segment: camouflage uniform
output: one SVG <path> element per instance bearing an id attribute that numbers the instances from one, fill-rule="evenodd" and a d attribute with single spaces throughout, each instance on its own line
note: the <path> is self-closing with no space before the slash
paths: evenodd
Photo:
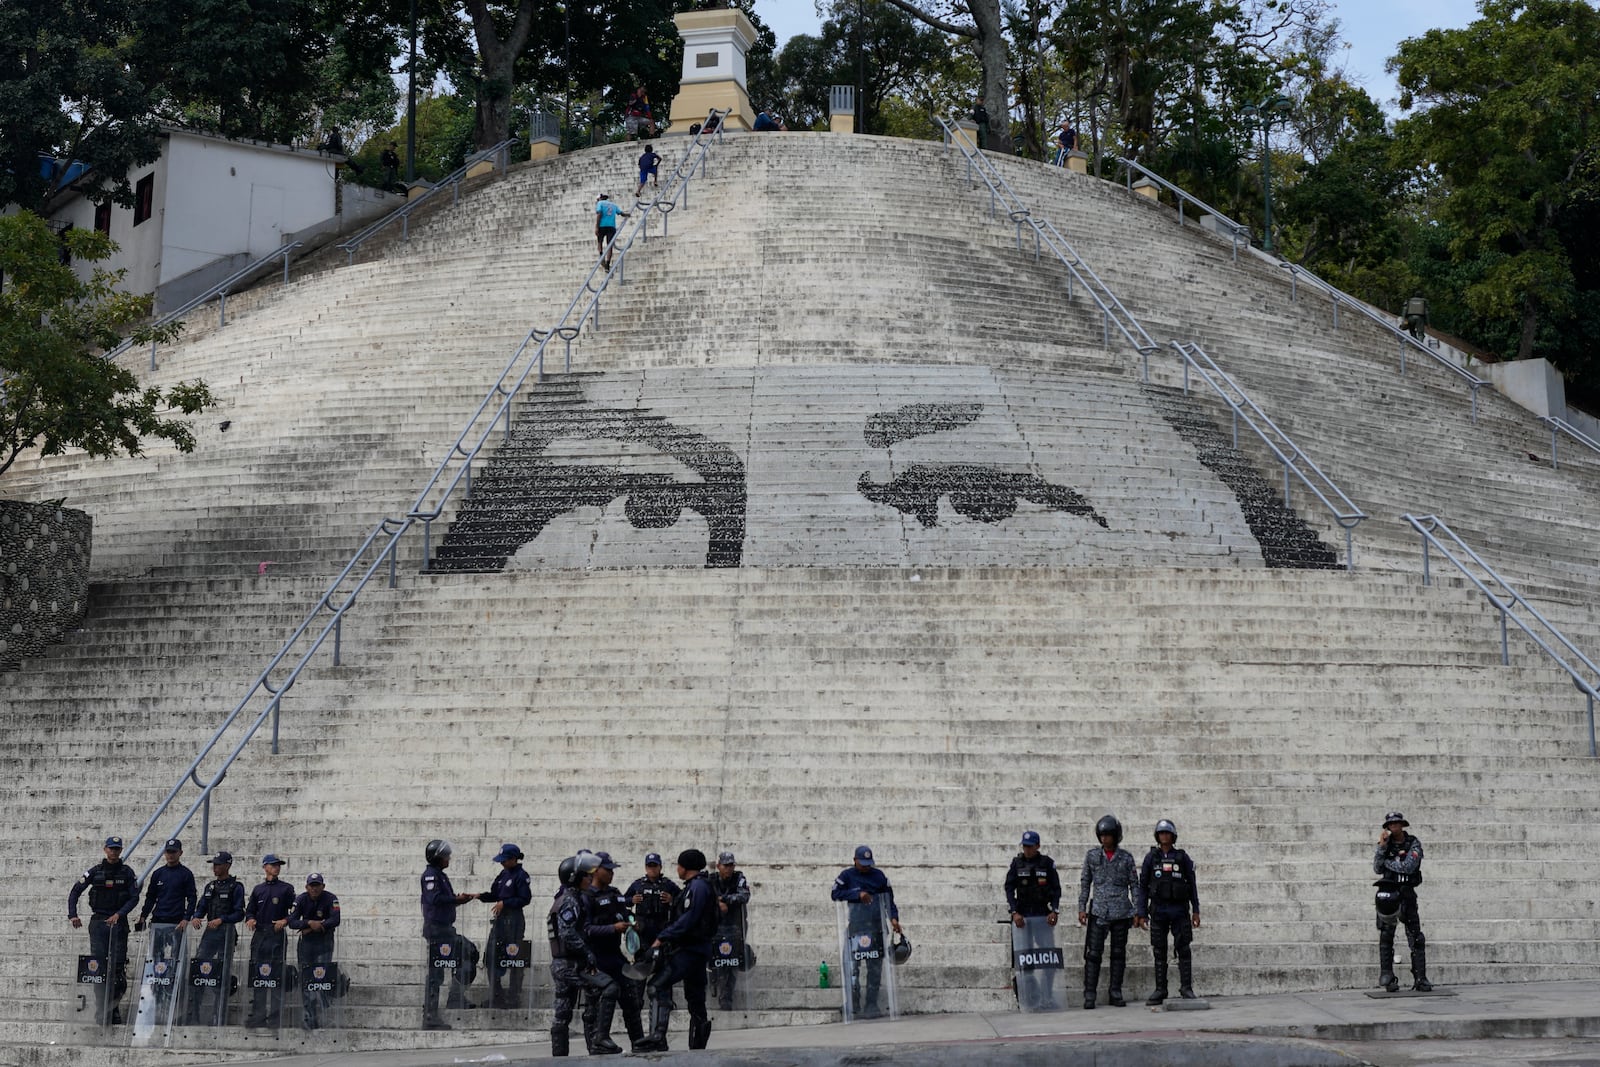
<path id="1" fill-rule="evenodd" d="M 1414 983 L 1427 983 L 1425 938 L 1421 927 L 1415 886 L 1421 882 L 1421 866 L 1424 855 L 1423 844 L 1414 836 L 1402 830 L 1403 837 L 1376 847 L 1373 862 L 1374 873 L 1383 881 L 1393 883 L 1399 887 L 1401 906 L 1396 915 L 1378 915 L 1380 970 L 1380 984 L 1389 989 L 1398 985 L 1393 973 L 1394 943 L 1396 926 L 1403 922 L 1411 956 L 1411 967 Z"/>
<path id="2" fill-rule="evenodd" d="M 618 990 L 616 982 L 598 967 L 599 960 L 582 933 L 589 921 L 589 901 L 585 893 L 573 886 L 563 887 L 554 899 L 547 917 L 551 961 L 550 968 L 555 989 L 551 1034 L 552 1056 L 566 1056 L 568 1051 L 569 1028 L 578 996 L 587 989 L 597 1001 L 596 1020 L 592 1038 L 593 1050 L 620 1051 L 609 1036 L 617 1002 Z"/>
<path id="3" fill-rule="evenodd" d="M 1084 1002 L 1086 1009 L 1094 1006 L 1103 951 L 1108 935 L 1111 941 L 1108 997 L 1111 1004 L 1120 1006 L 1126 962 L 1126 946 L 1133 918 L 1136 913 L 1132 895 L 1137 884 L 1137 868 L 1132 854 L 1118 846 L 1109 860 L 1102 847 L 1096 846 L 1086 853 L 1080 880 L 1079 911 L 1090 915 L 1084 950 Z"/>

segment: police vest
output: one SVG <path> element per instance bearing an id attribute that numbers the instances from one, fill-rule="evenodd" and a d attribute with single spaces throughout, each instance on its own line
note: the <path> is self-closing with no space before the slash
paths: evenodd
<path id="1" fill-rule="evenodd" d="M 234 887 L 240 884 L 236 878 L 230 875 L 226 878 L 215 880 L 206 886 L 198 914 L 207 921 L 217 919 L 234 910 Z"/>
<path id="2" fill-rule="evenodd" d="M 1049 906 L 1049 882 L 1050 868 L 1038 860 L 1030 861 L 1019 856 L 1015 866 L 1016 883 L 1014 893 L 1018 908 L 1042 908 Z"/>
<path id="3" fill-rule="evenodd" d="M 641 902 L 635 906 L 635 913 L 640 925 L 650 928 L 658 928 L 665 925 L 669 905 L 661 899 L 660 894 L 665 891 L 665 879 L 655 883 L 645 882 L 636 888 L 642 897 Z"/>
<path id="4" fill-rule="evenodd" d="M 1155 902 L 1165 904 L 1179 904 L 1188 902 L 1190 883 L 1185 862 L 1187 855 L 1180 849 L 1168 855 L 1152 848 L 1153 859 L 1151 872 L 1150 897 Z"/>
<path id="5" fill-rule="evenodd" d="M 574 913 L 570 920 L 578 929 L 579 935 L 582 936 L 583 917 L 586 909 L 580 891 L 568 888 L 563 890 L 554 900 L 547 915 L 547 935 L 551 960 L 569 959 L 569 950 L 560 937 L 560 921 L 559 914 L 569 907 Z"/>
<path id="6" fill-rule="evenodd" d="M 118 911 L 127 901 L 135 881 L 131 868 L 126 864 L 119 864 L 113 868 L 103 863 L 98 865 L 89 872 L 92 881 L 89 891 L 89 902 L 92 913 L 104 915 Z"/>

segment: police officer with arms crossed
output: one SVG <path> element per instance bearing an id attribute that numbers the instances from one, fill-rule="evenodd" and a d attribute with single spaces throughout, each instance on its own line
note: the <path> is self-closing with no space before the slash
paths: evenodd
<path id="1" fill-rule="evenodd" d="M 1057 925 L 1061 887 L 1054 859 L 1040 852 L 1040 834 L 1028 829 L 1021 836 L 1020 851 L 1011 862 L 1005 882 L 1005 892 L 1011 921 L 1016 928 L 1031 932 L 1029 944 L 1016 947 L 1037 948 L 1055 948 L 1053 928 Z M 1055 1010 L 1053 987 L 1055 973 L 1053 968 L 1027 974 L 1032 987 L 1022 992 L 1038 1010 Z M 1047 924 L 1043 930 L 1025 920 L 1044 916 Z"/>
<path id="2" fill-rule="evenodd" d="M 422 934 L 429 947 L 429 966 L 426 980 L 423 1029 L 449 1031 L 452 1027 L 439 1016 L 439 995 L 444 979 L 444 968 L 433 966 L 431 945 L 450 944 L 458 965 L 451 971 L 451 987 L 447 1002 L 449 1009 L 466 1007 L 464 968 L 467 964 L 466 953 L 454 926 L 458 905 L 476 899 L 472 893 L 456 893 L 445 870 L 449 866 L 453 849 L 448 841 L 434 839 L 425 846 L 426 867 L 420 878 L 420 902 L 423 922 Z"/>
<path id="3" fill-rule="evenodd" d="M 1136 899 L 1136 913 L 1140 919 L 1148 918 L 1154 965 L 1155 989 L 1145 1002 L 1151 1006 L 1163 1003 L 1168 994 L 1167 936 L 1170 930 L 1177 959 L 1181 998 L 1193 1000 L 1191 943 L 1194 929 L 1200 926 L 1200 913 L 1194 865 L 1185 850 L 1176 848 L 1177 831 L 1173 821 L 1161 819 L 1154 828 L 1155 846 L 1149 850 L 1141 866 Z"/>
<path id="4" fill-rule="evenodd" d="M 295 899 L 293 886 L 278 880 L 284 861 L 270 852 L 261 860 L 265 879 L 251 891 L 245 910 L 245 926 L 253 931 L 249 960 L 251 977 L 255 977 L 261 964 L 273 964 L 275 984 L 268 989 L 255 986 L 246 1027 L 278 1026 L 285 975 L 288 918 Z"/>
<path id="5" fill-rule="evenodd" d="M 80 895 L 88 888 L 91 914 L 89 925 L 90 955 L 106 961 L 106 982 L 100 986 L 97 1005 L 97 1021 L 104 1025 L 121 1023 L 120 1002 L 126 990 L 126 964 L 128 937 L 128 917 L 138 900 L 138 885 L 132 869 L 120 859 L 124 843 L 119 836 L 109 836 L 104 841 L 104 859 L 86 871 L 69 891 L 67 911 L 69 921 L 73 928 L 81 928 L 82 924 L 77 908 Z"/>
<path id="6" fill-rule="evenodd" d="M 1379 877 L 1379 886 L 1398 896 L 1398 908 L 1386 915 L 1381 910 L 1378 917 L 1380 964 L 1380 985 L 1389 992 L 1397 992 L 1400 985 L 1393 968 L 1394 940 L 1397 925 L 1404 924 L 1411 955 L 1411 967 L 1415 991 L 1428 992 L 1433 988 L 1427 977 L 1425 939 L 1421 926 L 1416 890 L 1422 879 L 1423 844 L 1408 832 L 1409 823 L 1400 811 L 1391 811 L 1384 816 L 1384 826 L 1374 853 L 1373 870 Z"/>
<path id="7" fill-rule="evenodd" d="M 650 945 L 659 953 L 646 989 L 651 1003 L 651 1033 L 636 1045 L 635 1051 L 667 1051 L 673 986 L 682 981 L 690 1021 L 688 1047 L 694 1050 L 706 1048 L 712 1027 L 706 1008 L 707 969 L 720 912 L 714 894 L 704 874 L 707 859 L 699 849 L 682 850 L 677 859 L 678 874 L 684 888 L 674 900 L 669 924 Z"/>
<path id="8" fill-rule="evenodd" d="M 203 930 L 194 958 L 196 962 L 213 963 L 215 986 L 193 989 L 189 1010 L 190 1022 L 223 1025 L 226 1020 L 227 998 L 230 992 L 231 975 L 227 973 L 237 935 L 237 924 L 243 920 L 246 903 L 246 894 L 241 882 L 231 874 L 232 855 L 229 851 L 221 850 L 211 860 L 213 879 L 200 894 L 192 915 L 192 928 Z M 204 1010 L 207 999 L 214 1001 L 209 1013 Z"/>
<path id="9" fill-rule="evenodd" d="M 172 965 L 178 964 L 183 927 L 194 910 L 198 895 L 193 873 L 181 862 L 183 847 L 180 839 L 174 838 L 166 841 L 163 854 L 165 863 L 150 875 L 136 930 L 144 930 L 153 916 L 154 928 L 151 933 L 150 956 L 152 961 L 167 961 Z M 175 986 L 162 987 L 157 1012 L 164 1015 L 166 999 Z"/>
<path id="10" fill-rule="evenodd" d="M 741 952 L 745 951 L 747 906 L 751 893 L 746 877 L 735 868 L 736 858 L 732 851 L 724 851 L 719 855 L 716 872 L 709 881 L 718 903 L 719 917 L 716 938 L 736 938 Z M 738 978 L 738 968 L 721 967 L 715 977 L 719 1010 L 730 1011 L 733 1006 L 733 996 Z"/>
<path id="11" fill-rule="evenodd" d="M 591 884 L 585 891 L 588 897 L 589 917 L 586 938 L 594 952 L 601 970 L 617 984 L 617 999 L 631 1044 L 636 1048 L 643 1035 L 642 1018 L 642 985 L 627 979 L 623 972 L 628 962 L 622 948 L 622 938 L 631 924 L 628 903 L 622 892 L 613 885 L 614 873 L 619 866 L 606 851 L 593 853 L 598 864 L 591 876 Z M 582 1016 L 587 1043 L 592 1053 L 600 998 L 591 994 L 586 1000 Z"/>
<path id="12" fill-rule="evenodd" d="M 509 978 L 502 974 L 500 964 L 505 946 L 520 943 L 525 937 L 525 908 L 532 902 L 531 879 L 521 863 L 525 856 L 515 843 L 504 843 L 494 858 L 502 867 L 488 891 L 479 894 L 478 899 L 491 905 L 491 934 L 487 950 L 489 962 L 489 982 L 492 1008 L 516 1008 L 521 1006 L 525 975 L 525 968 L 510 968 Z M 502 992 L 502 979 L 509 985 L 509 992 Z"/>
<path id="13" fill-rule="evenodd" d="M 869 846 L 861 845 L 855 849 L 852 866 L 841 871 L 833 884 L 831 895 L 833 900 L 868 906 L 880 897 L 886 899 L 892 931 L 902 933 L 892 888 L 886 875 L 876 867 L 872 851 Z M 889 946 L 882 945 L 876 958 L 866 960 L 867 978 L 859 1012 L 860 1018 L 873 1018 L 882 1014 L 878 1004 L 884 955 L 889 951 Z M 848 910 L 847 933 L 852 937 L 866 933 L 881 941 L 881 921 L 877 908 L 853 907 Z M 850 981 L 855 976 L 847 975 L 845 980 Z M 852 997 L 856 987 L 852 983 Z"/>
<path id="14" fill-rule="evenodd" d="M 326 890 L 324 876 L 319 872 L 312 872 L 306 876 L 305 891 L 295 897 L 288 919 L 288 928 L 301 932 L 297 948 L 297 961 L 301 987 L 304 992 L 303 1009 L 303 1027 L 308 1030 L 320 1028 L 330 991 L 314 989 L 306 984 L 312 980 L 313 968 L 333 963 L 336 930 L 340 922 L 340 905 L 337 897 Z"/>
<path id="15" fill-rule="evenodd" d="M 1108 1003 L 1116 1008 L 1125 1006 L 1122 990 L 1130 925 L 1144 928 L 1145 920 L 1136 917 L 1132 894 L 1137 882 L 1137 870 L 1132 855 L 1119 847 L 1123 832 L 1120 821 L 1108 813 L 1098 821 L 1094 830 L 1101 844 L 1087 852 L 1081 872 L 1078 922 L 1086 928 L 1083 1000 L 1085 1010 L 1094 1009 L 1103 950 L 1108 936 L 1111 940 Z"/>
<path id="16" fill-rule="evenodd" d="M 584 932 L 592 925 L 586 889 L 601 861 L 594 853 L 585 853 L 562 860 L 557 869 L 560 888 L 547 914 L 547 931 L 551 961 L 550 968 L 554 986 L 554 1008 L 551 1027 L 551 1056 L 560 1057 L 569 1055 L 569 1027 L 577 999 L 587 989 L 598 1001 L 592 1034 L 586 1032 L 590 1054 L 607 1055 L 623 1052 L 609 1036 L 619 993 L 615 982 L 599 968 L 599 960 Z"/>

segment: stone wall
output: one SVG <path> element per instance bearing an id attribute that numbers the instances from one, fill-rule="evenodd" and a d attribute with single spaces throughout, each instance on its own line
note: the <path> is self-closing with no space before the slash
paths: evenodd
<path id="1" fill-rule="evenodd" d="M 87 513 L 54 505 L 0 500 L 0 670 L 17 669 L 22 659 L 37 655 L 80 623 L 86 611 L 93 521 Z"/>

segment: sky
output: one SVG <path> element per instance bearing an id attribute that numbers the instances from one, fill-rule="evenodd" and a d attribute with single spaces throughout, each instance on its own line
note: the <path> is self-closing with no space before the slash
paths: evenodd
<path id="1" fill-rule="evenodd" d="M 1420 35 L 1432 28 L 1459 28 L 1469 23 L 1478 14 L 1473 0 L 1332 0 L 1333 16 L 1340 20 L 1342 36 L 1350 44 L 1345 56 L 1348 75 L 1391 113 L 1396 114 L 1397 85 L 1383 67 L 1401 39 Z M 780 45 L 796 34 L 817 34 L 821 25 L 812 0 L 757 0 L 756 12 L 776 34 Z"/>

